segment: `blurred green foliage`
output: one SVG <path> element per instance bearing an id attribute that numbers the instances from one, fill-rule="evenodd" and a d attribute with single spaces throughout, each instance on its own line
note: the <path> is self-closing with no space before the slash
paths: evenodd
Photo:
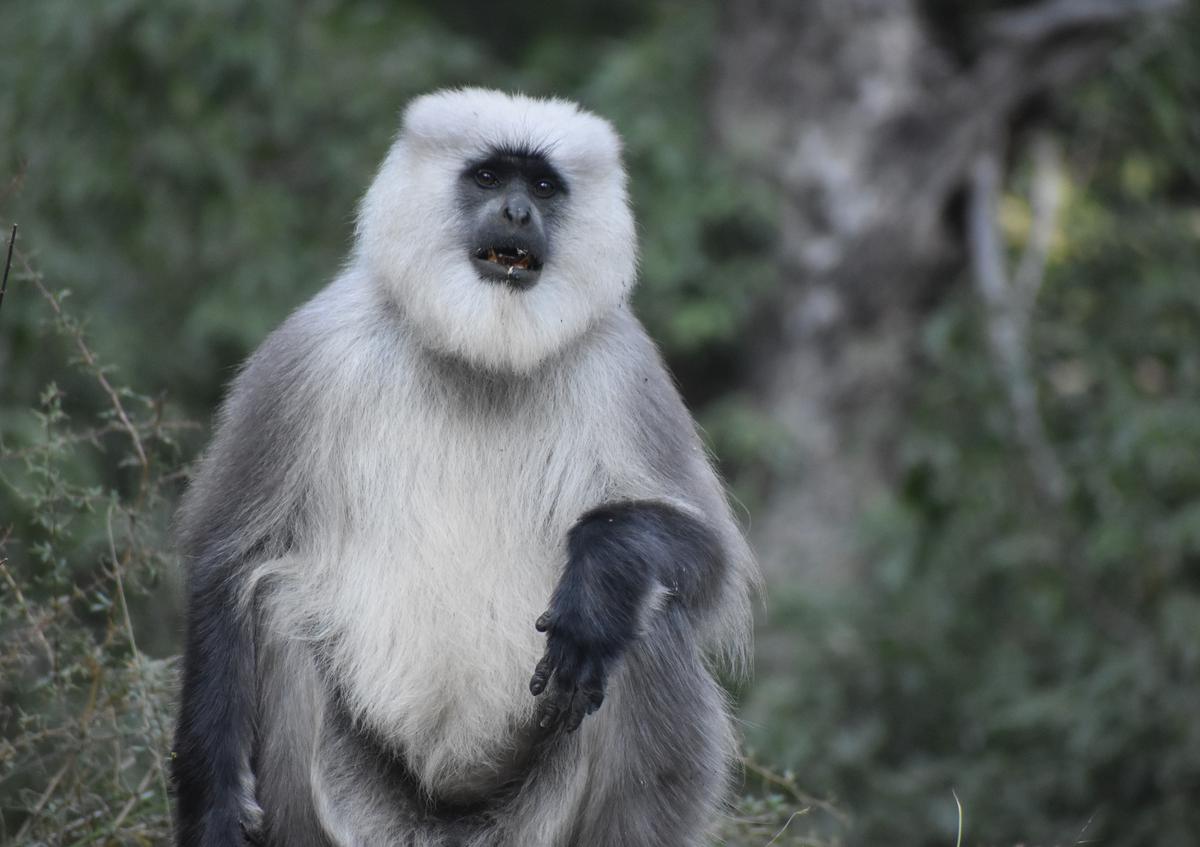
<path id="1" fill-rule="evenodd" d="M 1161 41 L 1132 45 L 1113 56 L 1111 73 L 1082 92 L 1056 118 L 1070 168 L 1067 207 L 1035 318 L 1033 354 L 1047 428 L 1071 479 L 1072 494 L 1061 507 L 1042 501 L 1012 432 L 1012 418 L 987 350 L 980 306 L 965 281 L 928 319 L 923 333 L 923 367 L 903 443 L 901 486 L 875 508 L 863 534 L 873 567 L 851 592 L 830 598 L 796 590 L 772 612 L 786 638 L 768 633 L 790 665 L 788 676 L 766 674 L 753 701 L 754 743 L 797 769 L 806 788 L 840 797 L 850 818 L 851 844 L 952 845 L 957 821 L 952 789 L 965 805 L 967 844 L 1187 845 L 1200 833 L 1200 399 L 1200 21 L 1195 7 Z"/>

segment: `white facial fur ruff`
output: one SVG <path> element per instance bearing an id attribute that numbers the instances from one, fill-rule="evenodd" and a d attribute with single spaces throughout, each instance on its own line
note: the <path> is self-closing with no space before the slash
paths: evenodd
<path id="1" fill-rule="evenodd" d="M 619 139 L 609 123 L 569 102 L 471 88 L 430 94 L 414 100 L 405 111 L 399 134 L 360 207 L 355 261 L 392 294 L 408 322 L 428 346 L 492 370 L 527 372 L 583 334 L 598 318 L 625 301 L 635 281 L 637 257 L 636 234 L 627 196 Z M 469 237 L 458 209 L 457 191 L 464 168 L 498 148 L 541 151 L 565 180 L 568 200 L 562 225 L 554 231 L 552 250 L 536 286 L 524 292 L 481 279 L 471 263 Z"/>

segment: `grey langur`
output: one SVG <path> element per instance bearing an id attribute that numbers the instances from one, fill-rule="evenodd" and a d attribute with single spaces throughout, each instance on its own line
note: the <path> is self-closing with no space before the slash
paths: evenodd
<path id="1" fill-rule="evenodd" d="M 352 256 L 338 277 L 271 334 L 234 380 L 180 515 L 180 540 L 187 572 L 188 625 L 174 765 L 178 845 L 475 847 L 688 847 L 704 843 L 725 795 L 736 745 L 715 667 L 741 665 L 747 652 L 755 567 L 686 410 L 655 348 L 628 306 L 638 252 L 618 139 L 609 123 L 567 102 L 468 89 L 430 93 L 407 106 L 398 136 L 361 204 Z"/>

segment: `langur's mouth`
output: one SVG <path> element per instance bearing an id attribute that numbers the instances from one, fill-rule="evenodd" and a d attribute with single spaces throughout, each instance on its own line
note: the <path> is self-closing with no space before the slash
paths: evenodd
<path id="1" fill-rule="evenodd" d="M 508 268 L 523 270 L 540 270 L 541 262 L 529 250 L 519 247 L 498 247 L 479 248 L 475 254 L 476 258 Z"/>
<path id="2" fill-rule="evenodd" d="M 536 283 L 542 268 L 542 260 L 528 248 L 512 245 L 492 245 L 476 249 L 472 255 L 473 263 L 483 278 L 492 281 L 503 282 L 514 288 L 525 290 L 530 288 Z"/>

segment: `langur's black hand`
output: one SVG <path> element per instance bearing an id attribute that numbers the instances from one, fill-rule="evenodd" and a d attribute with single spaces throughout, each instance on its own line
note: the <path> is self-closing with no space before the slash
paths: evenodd
<path id="1" fill-rule="evenodd" d="M 568 534 L 568 560 L 547 611 L 534 622 L 537 630 L 547 634 L 546 649 L 529 682 L 532 695 L 544 697 L 538 712 L 538 723 L 544 728 L 560 727 L 570 733 L 601 706 L 611 671 L 638 636 L 643 616 L 647 613 L 656 570 L 652 555 L 660 545 L 645 532 L 639 512 L 625 504 L 593 510 L 583 517 Z"/>
<path id="2" fill-rule="evenodd" d="M 565 732 L 571 732 L 578 728 L 584 717 L 594 713 L 603 702 L 610 663 L 618 657 L 609 650 L 597 649 L 598 644 L 586 645 L 580 641 L 578 631 L 547 621 L 549 613 L 538 620 L 537 628 L 548 633 L 546 651 L 536 668 L 530 683 L 530 691 L 534 696 L 545 695 L 536 714 L 539 727 L 549 729 L 560 726 Z"/>

